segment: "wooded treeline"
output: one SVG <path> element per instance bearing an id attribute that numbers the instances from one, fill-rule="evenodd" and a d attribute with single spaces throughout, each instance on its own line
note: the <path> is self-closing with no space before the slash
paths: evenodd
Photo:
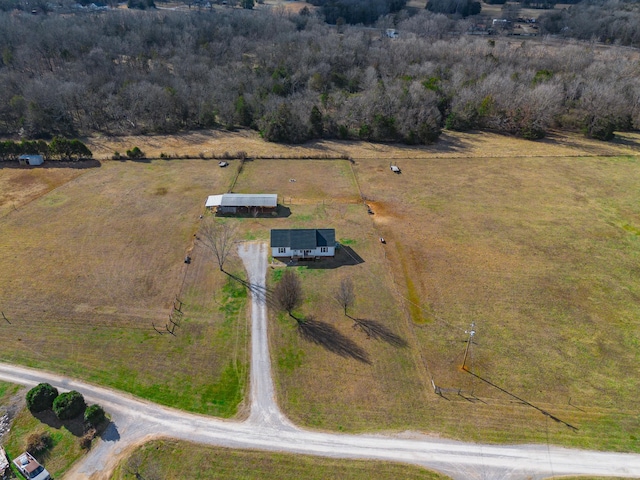
<path id="1" fill-rule="evenodd" d="M 379 30 L 345 26 L 338 31 L 311 14 L 295 15 L 230 9 L 198 12 L 114 11 L 91 14 L 37 16 L 0 14 L 0 136 L 46 138 L 55 135 L 70 137 L 98 132 L 113 134 L 170 133 L 185 129 L 250 127 L 259 130 L 268 141 L 299 142 L 312 138 L 346 138 L 423 143 L 435 141 L 442 127 L 457 129 L 486 129 L 538 139 L 550 128 L 582 129 L 597 138 L 609 138 L 614 129 L 640 128 L 640 65 L 636 52 L 618 48 L 600 49 L 585 43 L 577 44 L 451 36 L 452 32 L 465 32 L 469 24 L 425 11 L 411 16 L 381 18 Z M 394 40 L 380 33 L 391 24 L 402 34 Z"/>
<path id="2" fill-rule="evenodd" d="M 13 161 L 18 160 L 21 155 L 39 154 L 47 160 L 75 161 L 92 158 L 93 154 L 86 145 L 79 140 L 75 139 L 71 140 L 55 136 L 49 144 L 43 140 L 33 140 L 35 141 L 24 140 L 16 142 L 10 140 L 4 141 L 0 141 L 0 161 Z"/>
<path id="3" fill-rule="evenodd" d="M 632 0 L 587 0 L 562 10 L 545 13 L 540 18 L 541 27 L 545 33 L 560 35 L 564 37 L 573 38 L 640 47 L 640 3 Z"/>

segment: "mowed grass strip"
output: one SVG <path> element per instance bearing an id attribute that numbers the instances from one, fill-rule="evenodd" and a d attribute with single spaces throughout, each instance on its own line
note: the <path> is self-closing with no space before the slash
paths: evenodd
<path id="1" fill-rule="evenodd" d="M 0 354 L 3 360 L 49 369 L 110 386 L 172 406 L 223 416 L 235 415 L 246 384 L 247 360 L 246 299 L 230 297 L 230 292 L 222 290 L 228 277 L 219 272 L 210 254 L 194 241 L 207 195 L 225 191 L 233 173 L 208 160 L 180 161 L 108 162 L 1 219 L 3 237 L 0 246 L 0 307 L 11 323 L 2 322 L 2 334 L 6 340 Z M 172 325 L 169 319 L 177 296 L 184 302 L 181 315 L 174 313 L 175 335 L 157 333 L 152 325 L 162 332 Z M 187 252 L 194 258 L 189 266 L 182 262 Z"/>
<path id="2" fill-rule="evenodd" d="M 126 480 L 140 478 L 180 479 L 187 478 L 214 478 L 220 480 L 250 479 L 263 480 L 274 480 L 323 479 L 334 478 L 356 480 L 374 478 L 378 480 L 405 479 L 444 480 L 449 477 L 415 466 L 377 461 L 351 460 L 343 460 L 302 455 L 271 453 L 249 450 L 235 450 L 205 446 L 169 440 L 157 440 L 145 444 L 120 463 L 111 480 Z"/>

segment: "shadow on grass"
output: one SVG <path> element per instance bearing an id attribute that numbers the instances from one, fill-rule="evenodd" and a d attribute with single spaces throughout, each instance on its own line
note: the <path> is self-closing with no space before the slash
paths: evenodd
<path id="1" fill-rule="evenodd" d="M 291 214 L 291 208 L 278 204 L 275 211 L 271 212 L 252 212 L 250 208 L 239 207 L 239 211 L 236 213 L 226 213 L 216 212 L 215 215 L 217 217 L 228 218 L 288 218 Z"/>
<path id="2" fill-rule="evenodd" d="M 374 338 L 372 339 L 383 341 L 395 347 L 402 348 L 406 348 L 408 345 L 407 341 L 403 338 L 395 334 L 384 325 L 374 320 L 362 319 L 352 317 L 348 315 L 347 316 L 354 321 L 353 329 L 359 329 L 366 334 L 368 338 Z"/>
<path id="3" fill-rule="evenodd" d="M 235 275 L 224 270 L 222 272 L 241 284 L 256 296 L 257 301 L 265 303 L 272 308 L 278 308 L 273 298 L 272 292 L 265 287 L 259 286 L 251 283 Z"/>
<path id="4" fill-rule="evenodd" d="M 82 437 L 85 432 L 85 428 L 83 416 L 81 415 L 74 419 L 66 420 L 60 420 L 51 409 L 41 412 L 33 413 L 33 416 L 43 423 L 54 429 L 59 429 L 64 427 L 67 430 L 73 435 L 77 437 Z"/>
<path id="5" fill-rule="evenodd" d="M 21 165 L 16 161 L 0 161 L 0 169 L 21 169 L 25 170 L 40 169 L 54 169 L 58 168 L 81 169 L 99 168 L 103 165 L 98 159 L 90 159 L 88 160 L 82 160 L 70 162 L 71 161 L 63 161 L 51 160 L 45 161 L 41 166 L 35 166 Z"/>
<path id="6" fill-rule="evenodd" d="M 540 412 L 544 415 L 557 422 L 563 424 L 569 428 L 574 431 L 578 431 L 578 428 L 568 423 L 553 415 L 549 412 L 519 397 L 497 385 L 490 381 L 471 371 L 467 368 L 463 367 L 464 371 L 465 371 L 476 378 L 482 381 L 515 399 L 521 403 L 535 409 Z"/>
<path id="7" fill-rule="evenodd" d="M 367 352 L 350 339 L 345 336 L 331 325 L 314 319 L 311 317 L 303 320 L 296 318 L 298 327 L 298 331 L 302 338 L 305 340 L 318 345 L 333 353 L 346 358 L 351 358 L 366 364 L 371 363 L 368 357 Z"/>

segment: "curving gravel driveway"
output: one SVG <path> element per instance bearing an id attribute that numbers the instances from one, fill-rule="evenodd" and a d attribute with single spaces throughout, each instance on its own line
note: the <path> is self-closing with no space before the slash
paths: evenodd
<path id="1" fill-rule="evenodd" d="M 251 413 L 245 422 L 227 421 L 189 413 L 157 405 L 126 394 L 54 374 L 0 363 L 0 379 L 29 386 L 48 381 L 62 390 L 79 390 L 88 400 L 101 404 L 111 415 L 113 421 L 102 439 L 65 477 L 72 479 L 107 479 L 119 461 L 134 447 L 152 438 L 169 437 L 206 444 L 237 448 L 247 448 L 344 458 L 372 459 L 412 463 L 443 472 L 457 479 L 540 479 L 553 475 L 594 475 L 640 478 L 640 455 L 587 451 L 537 445 L 502 446 L 454 442 L 417 435 L 347 435 L 304 430 L 291 424 L 280 411 L 275 400 L 267 342 L 266 305 L 264 296 L 267 261 L 266 245 L 259 243 L 247 243 L 240 246 L 239 252 L 249 274 L 252 297 Z"/>

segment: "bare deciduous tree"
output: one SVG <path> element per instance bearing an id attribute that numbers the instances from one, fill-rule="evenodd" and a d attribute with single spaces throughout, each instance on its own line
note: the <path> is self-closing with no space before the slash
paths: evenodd
<path id="1" fill-rule="evenodd" d="M 218 222 L 212 217 L 208 217 L 202 224 L 200 232 L 199 240 L 213 253 L 221 271 L 226 273 L 224 270 L 224 265 L 230 255 L 234 252 L 237 241 L 237 229 L 235 224 Z"/>
<path id="2" fill-rule="evenodd" d="M 286 270 L 279 281 L 274 290 L 274 299 L 277 305 L 281 310 L 285 311 L 293 318 L 299 321 L 297 318 L 293 316 L 292 311 L 301 305 L 303 300 L 303 295 L 300 281 L 297 275 L 291 270 Z"/>
<path id="3" fill-rule="evenodd" d="M 335 298 L 338 303 L 342 306 L 344 310 L 344 314 L 347 315 L 347 308 L 352 307 L 355 301 L 355 294 L 353 281 L 349 277 L 341 279 L 340 285 L 335 294 Z"/>

